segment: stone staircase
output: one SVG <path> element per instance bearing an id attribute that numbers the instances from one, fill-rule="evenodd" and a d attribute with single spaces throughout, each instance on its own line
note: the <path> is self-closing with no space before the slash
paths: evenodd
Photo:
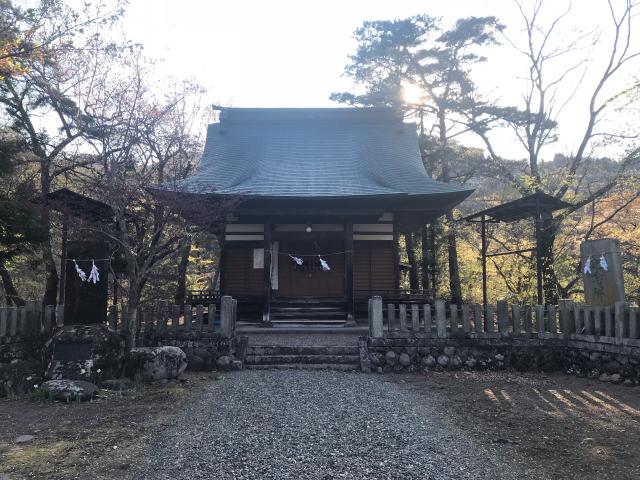
<path id="1" fill-rule="evenodd" d="M 346 320 L 346 305 L 344 300 L 340 299 L 304 298 L 287 299 L 287 298 L 273 299 L 271 304 L 270 319 L 272 324 L 280 325 L 295 324 L 338 325 L 343 325 Z"/>
<path id="2" fill-rule="evenodd" d="M 244 369 L 326 369 L 346 371 L 360 370 L 359 349 L 357 345 L 332 346 L 304 345 L 300 346 L 282 345 L 248 345 L 244 365 Z"/>

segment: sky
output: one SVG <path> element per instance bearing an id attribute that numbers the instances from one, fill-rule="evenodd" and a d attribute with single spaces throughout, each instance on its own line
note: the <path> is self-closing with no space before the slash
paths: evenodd
<path id="1" fill-rule="evenodd" d="M 327 0 L 322 1 L 292 0 L 130 0 L 124 22 L 126 35 L 143 44 L 148 56 L 163 59 L 158 68 L 161 75 L 193 78 L 207 89 L 206 103 L 239 107 L 326 107 L 339 106 L 329 100 L 331 92 L 354 90 L 350 80 L 342 75 L 349 56 L 356 48 L 353 31 L 366 20 L 403 18 L 420 13 L 442 18 L 443 25 L 452 25 L 458 17 L 495 15 L 507 26 L 506 34 L 515 41 L 522 41 L 522 23 L 513 0 Z M 559 118 L 561 126 L 560 142 L 547 149 L 548 157 L 557 152 L 568 153 L 576 149 L 586 111 L 586 91 L 593 86 L 603 65 L 599 55 L 611 39 L 605 34 L 609 14 L 605 0 L 575 0 L 571 14 L 560 26 L 559 33 L 602 29 L 600 46 L 584 49 L 550 67 L 551 73 L 584 56 L 590 56 L 590 62 L 576 71 L 569 90 L 559 93 L 567 97 L 584 71 L 583 85 Z M 522 56 L 505 42 L 500 46 L 487 50 L 488 61 L 473 71 L 473 78 L 486 97 L 505 105 L 519 103 L 523 86 L 521 79 L 527 72 Z M 495 138 L 504 157 L 521 158 L 524 154 L 512 137 L 503 131 Z M 564 0 L 546 0 L 543 19 L 549 20 L 567 6 Z M 633 73 L 631 69 L 622 73 L 613 88 L 621 88 Z M 474 138 L 466 138 L 465 143 L 479 145 Z M 634 46 L 640 50 L 640 43 L 634 37 Z M 612 0 L 619 7 L 625 0 Z"/>

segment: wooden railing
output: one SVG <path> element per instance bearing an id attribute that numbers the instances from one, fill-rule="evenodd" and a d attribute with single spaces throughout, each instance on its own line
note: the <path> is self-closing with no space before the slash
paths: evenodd
<path id="1" fill-rule="evenodd" d="M 237 315 L 237 301 L 231 297 L 223 296 L 218 304 L 213 303 L 206 305 L 171 305 L 167 302 L 157 302 L 152 305 L 143 306 L 138 309 L 138 332 L 161 334 L 173 332 L 217 332 L 225 338 L 232 338 L 235 334 Z M 56 325 L 60 326 L 64 325 L 64 305 L 42 307 L 38 301 L 28 301 L 24 307 L 0 307 L 0 342 L 7 342 L 19 338 L 50 334 Z M 111 306 L 108 311 L 107 325 L 119 332 L 127 331 L 128 324 L 131 320 L 131 316 L 125 306 Z"/>
<path id="2" fill-rule="evenodd" d="M 503 301 L 498 301 L 496 306 L 488 305 L 483 309 L 480 304 L 448 305 L 442 300 L 437 300 L 432 304 L 383 303 L 382 297 L 370 297 L 368 305 L 369 335 L 378 339 L 385 336 L 404 335 L 426 336 L 443 338 L 459 336 L 473 338 L 519 336 L 563 337 L 576 336 L 586 340 L 593 338 L 608 338 L 614 343 L 636 345 L 640 346 L 640 309 L 636 306 L 631 306 L 624 302 L 618 302 L 612 307 L 596 307 L 581 305 L 568 300 L 560 300 L 558 305 L 521 306 Z"/>
<path id="3" fill-rule="evenodd" d="M 0 342 L 6 342 L 12 339 L 31 337 L 36 337 L 40 335 L 49 334 L 52 330 L 57 320 L 61 323 L 63 308 L 61 307 L 46 306 L 43 310 L 40 302 L 34 301 L 28 301 L 24 306 L 16 307 L 0 307 Z"/>

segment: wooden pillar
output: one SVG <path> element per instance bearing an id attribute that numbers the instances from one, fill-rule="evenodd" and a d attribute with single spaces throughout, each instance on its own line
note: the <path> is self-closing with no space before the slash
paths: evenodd
<path id="1" fill-rule="evenodd" d="M 263 316 L 262 320 L 263 324 L 270 324 L 270 317 L 271 295 L 272 291 L 271 286 L 271 262 L 272 264 L 271 253 L 272 225 L 269 223 L 265 223 L 264 226 L 263 246 L 264 252 L 264 299 Z"/>
<path id="2" fill-rule="evenodd" d="M 487 270 L 486 266 L 487 254 L 486 226 L 486 219 L 485 215 L 482 215 L 481 222 L 481 245 L 482 267 L 482 282 L 483 304 L 483 308 L 487 308 L 486 307 L 488 303 L 487 294 Z"/>
<path id="3" fill-rule="evenodd" d="M 345 239 L 345 291 L 347 311 L 347 324 L 355 324 L 354 311 L 353 273 L 353 251 L 354 247 L 353 236 L 353 222 L 348 222 L 344 225 Z"/>
<path id="4" fill-rule="evenodd" d="M 400 287 L 400 271 L 399 266 L 400 262 L 399 247 L 399 240 L 398 227 L 394 213 L 393 232 L 393 237 L 394 259 L 394 288 L 399 291 Z"/>
<path id="5" fill-rule="evenodd" d="M 536 255 L 536 267 L 537 289 L 537 304 L 544 305 L 543 288 L 542 262 L 540 249 L 541 231 L 541 225 L 540 218 L 541 214 L 540 207 L 540 200 L 539 195 L 536 195 L 536 202 L 535 221 L 534 225 L 535 229 L 536 243 L 535 251 Z"/>
<path id="6" fill-rule="evenodd" d="M 61 251 L 60 271 L 59 282 L 59 291 L 58 304 L 64 304 L 65 294 L 66 272 L 67 253 L 68 230 L 69 218 L 69 214 L 65 212 L 62 218 L 62 228 Z"/>

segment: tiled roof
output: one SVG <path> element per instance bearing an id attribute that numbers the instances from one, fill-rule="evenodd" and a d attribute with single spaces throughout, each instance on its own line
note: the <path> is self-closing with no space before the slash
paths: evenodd
<path id="1" fill-rule="evenodd" d="M 400 115 L 392 109 L 354 108 L 311 109 L 231 109 L 222 110 L 220 123 L 209 125 L 204 154 L 195 174 L 169 189 L 197 193 L 208 193 L 273 197 L 333 197 L 462 193 L 468 190 L 453 185 L 436 182 L 428 176 L 421 161 L 415 125 L 403 123 Z"/>

